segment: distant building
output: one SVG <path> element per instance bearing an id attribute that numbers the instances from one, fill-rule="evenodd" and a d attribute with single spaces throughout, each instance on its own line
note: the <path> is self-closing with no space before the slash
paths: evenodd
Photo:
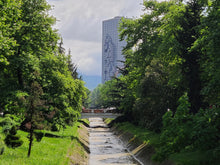
<path id="1" fill-rule="evenodd" d="M 109 80 L 114 76 L 118 76 L 118 72 L 117 68 L 119 67 L 119 68 L 123 67 L 123 63 L 120 61 L 124 61 L 124 58 L 122 54 L 122 50 L 125 45 L 126 45 L 126 41 L 120 41 L 119 38 L 119 34 L 118 30 L 120 22 L 122 17 L 115 17 L 115 18 L 103 21 L 102 30 L 102 83 L 104 83 Z"/>

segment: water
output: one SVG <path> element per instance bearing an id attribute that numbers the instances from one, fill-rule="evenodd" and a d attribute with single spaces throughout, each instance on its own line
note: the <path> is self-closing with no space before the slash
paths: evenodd
<path id="1" fill-rule="evenodd" d="M 122 143 L 118 137 L 114 135 L 106 125 L 101 118 L 89 118 L 90 123 L 90 127 L 94 127 L 89 129 L 90 138 L 89 136 L 90 148 L 90 156 L 89 165 L 118 165 L 116 164 L 125 165 L 141 165 L 127 152 L 126 148 L 124 148 Z"/>

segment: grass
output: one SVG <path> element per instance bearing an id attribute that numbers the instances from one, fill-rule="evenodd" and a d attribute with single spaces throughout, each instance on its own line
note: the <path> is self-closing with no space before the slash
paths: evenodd
<path id="1" fill-rule="evenodd" d="M 86 149 L 84 148 L 83 144 L 86 145 L 88 141 L 87 128 L 82 124 L 81 123 L 80 127 L 77 132 L 78 132 L 79 136 L 78 134 L 78 139 L 73 139 L 72 144 L 68 151 L 68 156 L 71 163 L 72 164 L 77 165 L 78 163 L 78 165 L 82 164 L 86 164 L 88 160 L 88 153 Z M 80 144 L 79 142 L 80 140 Z M 83 141 L 84 140 L 86 141 Z"/>
<path id="2" fill-rule="evenodd" d="M 150 131 L 144 128 L 136 126 L 128 122 L 123 122 L 125 123 L 119 123 L 115 125 L 117 126 L 119 130 L 121 130 L 125 132 L 127 132 L 134 135 L 136 138 L 143 142 L 147 142 L 149 144 L 153 145 L 155 147 L 159 145 L 159 140 L 160 134 L 158 134 L 152 131 Z"/>
<path id="3" fill-rule="evenodd" d="M 88 119 L 79 119 L 82 121 L 88 124 L 89 126 L 90 123 Z"/>
<path id="4" fill-rule="evenodd" d="M 104 122 L 107 124 L 109 124 L 115 119 L 111 118 L 107 118 L 105 120 L 104 118 Z"/>
<path id="5" fill-rule="evenodd" d="M 77 131 L 79 123 L 77 123 L 72 127 L 68 127 L 62 131 L 58 132 L 52 132 L 46 131 L 47 133 L 51 133 L 62 137 L 57 138 L 51 137 L 43 137 L 40 143 L 35 140 L 32 149 L 30 158 L 27 157 L 28 147 L 29 142 L 27 138 L 28 134 L 28 133 L 22 131 L 18 131 L 18 133 L 21 137 L 24 142 L 22 146 L 19 147 L 14 149 L 8 148 L 6 147 L 3 155 L 0 155 L 0 164 L 5 165 L 59 165 L 65 165 L 69 164 L 70 159 L 67 156 L 69 148 L 74 148 L 74 145 L 76 145 L 76 141 L 72 142 L 74 141 L 70 138 L 72 137 L 76 137 L 77 135 Z"/>
<path id="6" fill-rule="evenodd" d="M 209 151 L 200 151 L 196 150 L 198 151 L 184 152 L 183 152 L 172 154 L 169 159 L 176 163 L 176 165 L 219 165 L 220 160 L 219 156 L 216 160 L 209 159 L 214 156 L 210 155 Z"/>

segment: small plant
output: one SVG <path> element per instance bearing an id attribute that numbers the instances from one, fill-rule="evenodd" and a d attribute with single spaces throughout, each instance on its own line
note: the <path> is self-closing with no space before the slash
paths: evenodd
<path id="1" fill-rule="evenodd" d="M 20 146 L 24 143 L 22 142 L 24 141 L 20 140 L 20 136 L 15 134 L 17 134 L 17 132 L 16 128 L 14 125 L 9 132 L 10 133 L 6 136 L 5 141 L 4 139 L 6 145 L 11 148 L 15 148 Z"/>

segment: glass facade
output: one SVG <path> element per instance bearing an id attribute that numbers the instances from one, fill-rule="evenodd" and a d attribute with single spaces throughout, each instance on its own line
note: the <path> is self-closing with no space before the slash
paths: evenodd
<path id="1" fill-rule="evenodd" d="M 118 76 L 118 69 L 116 68 L 120 68 L 123 67 L 123 63 L 120 61 L 123 61 L 124 58 L 122 54 L 122 50 L 126 43 L 125 41 L 120 41 L 119 38 L 119 34 L 118 29 L 120 21 L 122 17 L 115 17 L 115 18 L 103 21 L 102 28 L 102 83 L 104 83 L 109 80 L 111 80 L 112 77 L 117 76 Z"/>

